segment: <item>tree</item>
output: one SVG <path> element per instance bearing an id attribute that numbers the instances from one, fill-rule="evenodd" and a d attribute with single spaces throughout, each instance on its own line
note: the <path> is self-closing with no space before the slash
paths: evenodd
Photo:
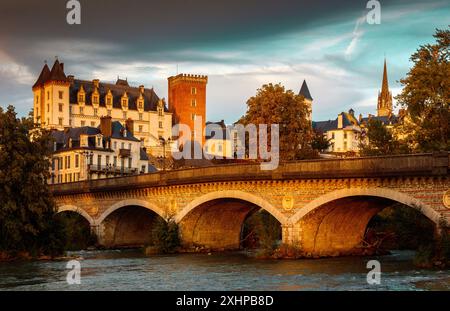
<path id="1" fill-rule="evenodd" d="M 331 143 L 331 139 L 329 139 L 325 136 L 323 132 L 316 130 L 314 130 L 314 134 L 313 139 L 311 145 L 313 149 L 319 151 L 317 152 L 322 152 L 330 147 Z"/>
<path id="2" fill-rule="evenodd" d="M 403 132 L 405 137 L 414 151 L 423 152 L 442 150 L 450 150 L 450 110 L 449 106 L 450 100 L 450 55 L 449 51 L 450 39 L 450 30 L 437 30 L 433 36 L 436 40 L 436 44 L 427 44 L 420 47 L 410 58 L 414 65 L 410 70 L 405 78 L 400 80 L 401 83 L 404 87 L 402 91 L 396 98 L 398 102 L 408 113 L 403 123 Z"/>
<path id="3" fill-rule="evenodd" d="M 62 252 L 63 240 L 61 236 L 61 224 L 54 218 L 55 210 L 55 204 L 48 186 L 49 168 L 50 136 L 47 131 L 37 129 L 30 133 L 33 126 L 32 118 L 26 118 L 18 119 L 13 107 L 9 106 L 6 111 L 0 108 L 0 252 L 12 254 L 19 252 L 26 252 L 32 255 L 41 255 L 45 254 L 54 255 Z"/>
<path id="4" fill-rule="evenodd" d="M 401 144 L 393 135 L 390 129 L 389 129 L 379 120 L 374 119 L 370 119 L 368 123 L 364 133 L 361 137 L 360 146 L 360 153 L 365 156 L 397 154 L 402 153 L 407 153 L 407 149 L 405 145 Z"/>
<path id="5" fill-rule="evenodd" d="M 267 124 L 268 132 L 268 146 L 270 147 L 271 136 L 270 129 L 270 124 L 279 124 L 279 136 L 280 160 L 293 160 L 313 157 L 317 154 L 311 149 L 311 143 L 313 135 L 312 131 L 311 122 L 307 119 L 308 109 L 303 96 L 294 94 L 291 90 L 286 91 L 284 87 L 280 84 L 267 84 L 258 89 L 256 96 L 251 97 L 247 102 L 247 113 L 237 122 L 244 125 L 253 124 L 259 128 L 259 124 Z"/>

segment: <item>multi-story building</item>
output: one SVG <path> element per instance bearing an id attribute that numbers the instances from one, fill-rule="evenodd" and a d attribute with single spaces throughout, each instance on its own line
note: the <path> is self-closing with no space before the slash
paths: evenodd
<path id="1" fill-rule="evenodd" d="M 54 142 L 52 147 L 51 168 L 51 177 L 48 183 L 61 183 L 120 176 L 146 173 L 156 171 L 148 162 L 148 156 L 141 140 L 137 139 L 133 133 L 134 126 L 133 121 L 129 119 L 124 127 L 120 122 L 116 121 L 112 122 L 111 117 L 107 116 L 101 118 L 99 127 L 84 126 L 80 127 L 67 128 L 61 131 L 56 129 L 51 132 Z"/>
<path id="2" fill-rule="evenodd" d="M 34 94 L 34 121 L 42 127 L 60 130 L 70 127 L 98 127 L 102 116 L 110 116 L 113 121 L 118 121 L 124 124 L 126 120 L 130 119 L 134 120 L 134 135 L 138 140 L 142 140 L 149 153 L 159 155 L 162 151 L 160 138 L 167 140 L 172 137 L 172 113 L 168 111 L 165 102 L 157 96 L 153 89 L 146 88 L 142 85 L 138 87 L 131 87 L 126 80 L 118 79 L 116 83 L 106 83 L 96 79 L 90 81 L 75 79 L 73 75 L 66 76 L 64 69 L 64 64 L 56 60 L 51 70 L 45 65 L 32 89 Z"/>
<path id="3" fill-rule="evenodd" d="M 183 124 L 189 126 L 191 138 L 186 137 L 186 133 L 183 133 L 184 140 L 190 140 L 199 142 L 203 146 L 205 139 L 204 133 L 206 118 L 206 87 L 208 80 L 208 76 L 185 74 L 180 74 L 168 78 L 168 97 L 169 109 L 173 114 L 173 124 Z M 183 141 L 179 141 L 180 145 L 184 143 Z"/>
<path id="4" fill-rule="evenodd" d="M 353 109 L 350 109 L 348 113 L 342 111 L 335 120 L 313 122 L 313 128 L 317 131 L 324 134 L 325 137 L 330 141 L 330 145 L 326 152 L 342 154 L 349 153 L 357 153 L 359 149 L 361 129 L 358 120 L 355 118 Z"/>

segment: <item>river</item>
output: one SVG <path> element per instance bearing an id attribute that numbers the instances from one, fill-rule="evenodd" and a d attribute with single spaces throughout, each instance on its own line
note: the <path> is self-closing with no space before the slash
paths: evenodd
<path id="1" fill-rule="evenodd" d="M 412 263 L 414 253 L 410 251 L 396 251 L 389 255 L 371 258 L 363 257 L 352 257 L 294 260 L 266 260 L 249 258 L 243 253 L 183 254 L 145 257 L 140 252 L 131 250 L 115 251 L 82 251 L 69 254 L 81 257 L 81 284 L 69 285 L 66 281 L 67 272 L 66 261 L 39 261 L 0 263 L 0 290 L 185 290 L 450 290 L 450 270 L 428 270 L 415 268 Z M 376 259 L 381 263 L 381 279 L 379 285 L 368 285 L 366 276 L 369 269 L 366 268 L 367 260 Z"/>

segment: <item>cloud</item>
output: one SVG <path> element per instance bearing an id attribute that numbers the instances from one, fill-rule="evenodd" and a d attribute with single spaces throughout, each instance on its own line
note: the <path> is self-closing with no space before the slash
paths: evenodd
<path id="1" fill-rule="evenodd" d="M 20 84 L 27 85 L 32 84 L 34 77 L 27 66 L 16 62 L 15 60 L 2 51 L 0 49 L 0 81 L 14 81 Z"/>

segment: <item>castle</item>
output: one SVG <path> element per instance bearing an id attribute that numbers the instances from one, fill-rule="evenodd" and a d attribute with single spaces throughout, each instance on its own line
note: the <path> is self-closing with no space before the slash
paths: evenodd
<path id="1" fill-rule="evenodd" d="M 36 82 L 32 88 L 34 96 L 34 122 L 44 128 L 60 130 L 78 127 L 98 127 L 102 116 L 109 116 L 114 121 L 124 124 L 129 120 L 133 120 L 133 132 L 135 137 L 141 141 L 151 155 L 161 155 L 163 149 L 161 141 L 169 141 L 172 137 L 172 126 L 177 123 L 184 123 L 193 128 L 194 120 L 201 118 L 203 129 L 206 115 L 206 92 L 207 76 L 181 74 L 168 78 L 169 88 L 169 105 L 167 106 L 163 98 L 158 97 L 153 88 L 145 88 L 142 84 L 138 87 L 130 86 L 127 80 L 117 79 L 116 83 L 110 83 L 102 82 L 98 79 L 88 80 L 75 79 L 74 75 L 65 75 L 64 64 L 56 59 L 51 69 L 45 64 Z M 203 134 L 194 132 L 193 136 L 200 141 L 204 142 Z"/>

